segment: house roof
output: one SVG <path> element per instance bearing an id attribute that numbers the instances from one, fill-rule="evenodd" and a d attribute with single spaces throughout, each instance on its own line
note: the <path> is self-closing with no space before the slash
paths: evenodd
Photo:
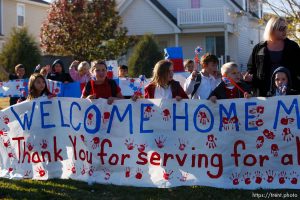
<path id="1" fill-rule="evenodd" d="M 38 3 L 46 4 L 49 5 L 50 3 L 43 0 L 30 0 L 30 1 Z"/>
<path id="2" fill-rule="evenodd" d="M 177 18 L 172 15 L 164 6 L 159 3 L 159 1 L 155 0 L 150 0 L 150 2 L 158 8 L 165 16 L 169 19 L 177 26 Z"/>

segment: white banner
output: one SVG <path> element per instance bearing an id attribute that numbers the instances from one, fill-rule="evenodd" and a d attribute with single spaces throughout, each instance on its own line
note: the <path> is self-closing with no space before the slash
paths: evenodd
<path id="1" fill-rule="evenodd" d="M 107 105 L 105 100 L 98 100 L 91 102 L 85 99 L 61 98 L 48 99 L 42 98 L 35 101 L 21 103 L 1 111 L 0 136 L 0 177 L 13 178 L 47 179 L 52 178 L 68 178 L 90 182 L 147 187 L 172 187 L 186 185 L 200 185 L 224 188 L 241 188 L 245 189 L 268 188 L 288 188 L 299 189 L 300 161 L 300 146 L 299 131 L 300 127 L 299 104 L 299 96 L 287 96 L 285 97 L 240 99 L 232 100 L 221 100 L 214 104 L 208 101 L 200 100 L 183 100 L 179 102 L 172 100 L 139 100 L 135 102 L 128 100 L 115 101 L 113 105 Z"/>

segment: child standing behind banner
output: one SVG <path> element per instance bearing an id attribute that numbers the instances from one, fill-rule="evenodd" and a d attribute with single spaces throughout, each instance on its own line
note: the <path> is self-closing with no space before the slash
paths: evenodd
<path id="1" fill-rule="evenodd" d="M 196 72 L 198 71 L 193 71 L 190 76 L 186 79 L 184 86 L 184 90 L 189 96 L 190 94 L 192 99 L 207 99 L 211 93 L 221 81 L 221 78 L 215 77 L 218 72 L 217 68 L 218 64 L 218 58 L 214 55 L 207 53 L 201 57 L 201 61 L 202 69 L 200 73 Z"/>
<path id="2" fill-rule="evenodd" d="M 27 78 L 25 76 L 25 69 L 24 65 L 20 64 L 19 64 L 15 66 L 15 74 L 9 74 L 9 80 L 23 79 Z M 25 100 L 25 97 L 20 97 L 22 98 L 16 97 L 11 97 L 10 100 L 10 106 L 22 101 Z"/>
<path id="3" fill-rule="evenodd" d="M 59 81 L 63 83 L 66 83 L 73 82 L 73 80 L 70 75 L 71 74 L 65 73 L 63 62 L 60 60 L 58 59 L 54 61 L 52 65 L 52 72 L 47 75 L 47 79 L 53 80 L 55 81 Z"/>
<path id="4" fill-rule="evenodd" d="M 80 63 L 79 64 L 76 71 L 75 65 L 74 67 L 73 63 L 77 61 L 74 61 L 71 65 L 69 71 L 70 75 L 74 81 L 76 81 L 80 82 L 80 86 L 81 90 L 82 91 L 86 84 L 91 78 L 90 71 L 89 73 L 90 66 L 88 62 L 86 61 L 84 61 Z"/>
<path id="5" fill-rule="evenodd" d="M 269 91 L 267 96 L 273 96 L 292 95 L 297 95 L 298 93 L 298 92 L 290 88 L 293 88 L 291 80 L 291 76 L 290 72 L 287 68 L 283 67 L 278 67 L 273 73 L 271 77 L 270 91 Z"/>
<path id="6" fill-rule="evenodd" d="M 30 76 L 28 84 L 28 95 L 27 100 L 32 100 L 36 98 L 44 96 L 48 96 L 48 98 L 54 97 L 56 95 L 51 94 L 47 86 L 45 78 L 41 74 L 37 73 L 35 73 Z"/>
<path id="7" fill-rule="evenodd" d="M 122 99 L 124 98 L 121 92 L 120 88 L 114 80 L 110 79 L 107 78 L 107 66 L 105 62 L 106 61 L 95 61 L 93 62 L 92 63 L 91 72 L 95 79 L 96 80 L 92 80 L 88 81 L 84 89 L 83 90 L 81 98 L 94 99 L 100 98 L 104 98 L 107 99 L 107 104 L 112 104 L 114 100 Z"/>
<path id="8" fill-rule="evenodd" d="M 222 82 L 212 91 L 208 99 L 215 103 L 217 99 L 224 99 L 243 98 L 249 98 L 251 97 L 250 92 L 251 91 L 249 86 L 244 82 L 243 83 L 240 79 L 241 77 L 241 73 L 239 72 L 237 64 L 233 62 L 229 62 L 224 64 L 221 69 L 222 78 Z"/>
<path id="9" fill-rule="evenodd" d="M 184 99 L 188 99 L 188 97 L 186 94 L 178 81 L 173 80 L 173 65 L 171 61 L 167 60 L 162 60 L 158 62 L 157 62 L 155 66 L 153 71 L 153 75 L 151 83 L 145 88 L 145 98 L 166 99 L 170 99 L 174 98 L 179 101 L 179 100 Z"/>

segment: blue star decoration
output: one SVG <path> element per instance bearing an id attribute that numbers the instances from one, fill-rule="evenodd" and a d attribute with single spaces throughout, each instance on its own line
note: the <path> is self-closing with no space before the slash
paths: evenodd
<path id="1" fill-rule="evenodd" d="M 141 82 L 145 81 L 145 76 L 144 75 L 140 75 L 139 77 Z"/>
<path id="2" fill-rule="evenodd" d="M 133 91 L 135 91 L 139 88 L 135 86 L 131 89 L 133 89 Z"/>
<path id="3" fill-rule="evenodd" d="M 110 71 L 112 71 L 113 67 L 110 65 L 106 68 Z"/>

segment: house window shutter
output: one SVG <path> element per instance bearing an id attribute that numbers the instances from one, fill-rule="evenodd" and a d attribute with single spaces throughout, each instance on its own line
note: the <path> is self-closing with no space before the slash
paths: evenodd
<path id="1" fill-rule="evenodd" d="M 200 0 L 191 0 L 191 8 L 200 8 Z"/>

